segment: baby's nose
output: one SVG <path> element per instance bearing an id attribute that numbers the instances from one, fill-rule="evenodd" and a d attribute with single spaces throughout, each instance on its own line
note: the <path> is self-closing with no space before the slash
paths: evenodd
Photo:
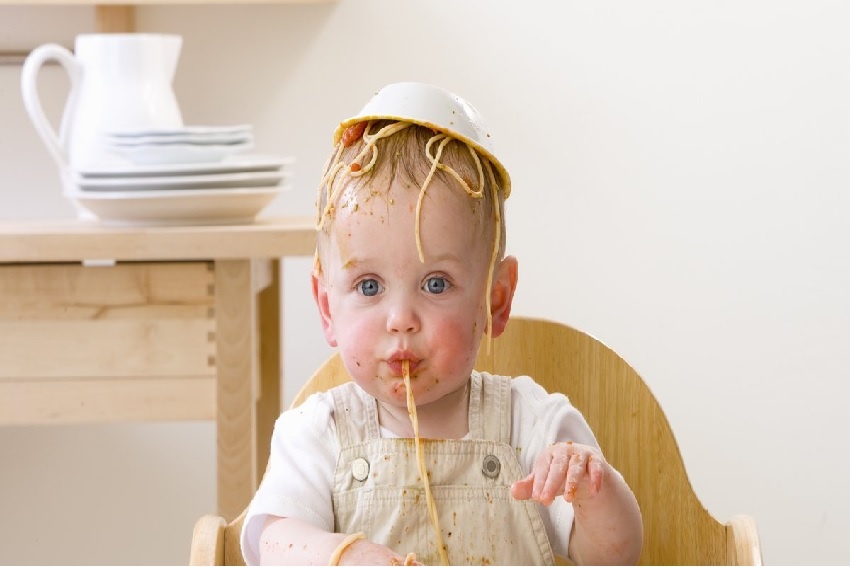
<path id="1" fill-rule="evenodd" d="M 387 322 L 387 331 L 391 333 L 408 333 L 417 332 L 420 327 L 420 322 L 414 308 L 410 305 L 400 301 L 399 305 L 395 305 L 388 315 Z"/>

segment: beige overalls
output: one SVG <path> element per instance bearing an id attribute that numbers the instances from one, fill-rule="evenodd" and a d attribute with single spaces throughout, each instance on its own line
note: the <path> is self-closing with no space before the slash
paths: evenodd
<path id="1" fill-rule="evenodd" d="M 510 441 L 511 421 L 510 377 L 486 377 L 473 372 L 470 385 L 469 438 L 462 440 L 423 440 L 424 455 L 449 560 L 452 565 L 553 565 L 554 558 L 540 514 L 532 502 L 514 500 L 510 494 L 510 484 L 524 475 Z M 440 563 L 436 540 L 429 518 L 423 484 L 419 474 L 413 438 L 380 438 L 376 401 L 351 383 L 333 390 L 336 425 L 341 451 L 335 473 L 334 509 L 335 531 L 345 533 L 364 532 L 369 540 L 384 543 L 401 555 L 415 551 L 417 560 L 428 565 Z"/>

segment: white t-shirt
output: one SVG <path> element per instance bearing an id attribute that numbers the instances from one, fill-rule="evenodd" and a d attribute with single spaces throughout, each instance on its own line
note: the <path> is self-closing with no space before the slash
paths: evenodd
<path id="1" fill-rule="evenodd" d="M 335 469 L 340 449 L 333 417 L 333 399 L 328 392 L 312 394 L 300 407 L 283 412 L 277 421 L 272 439 L 269 467 L 258 490 L 249 507 L 243 526 L 241 545 L 246 565 L 259 564 L 259 539 L 267 515 L 298 518 L 330 532 L 334 530 L 332 499 Z M 511 441 L 524 472 L 529 473 L 542 449 L 557 441 L 568 441 L 598 447 L 596 439 L 580 412 L 561 394 L 550 394 L 528 376 L 511 379 L 511 408 L 512 414 Z M 573 507 L 562 498 L 557 498 L 550 507 L 538 505 L 554 553 L 566 557 L 573 518 Z M 382 437 L 388 433 L 382 429 Z"/>

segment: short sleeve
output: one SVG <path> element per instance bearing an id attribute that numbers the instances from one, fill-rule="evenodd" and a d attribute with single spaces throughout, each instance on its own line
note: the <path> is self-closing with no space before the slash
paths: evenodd
<path id="1" fill-rule="evenodd" d="M 543 449 L 556 442 L 567 441 L 588 445 L 600 449 L 596 439 L 582 414 L 570 402 L 567 397 L 559 393 L 550 394 L 530 377 L 522 376 L 512 379 L 512 423 L 511 444 L 515 449 L 525 474 L 530 472 L 536 459 Z M 538 505 L 554 553 L 563 557 L 568 557 L 569 539 L 574 517 L 572 505 L 562 498 L 558 498 L 549 506 Z"/>
<path id="2" fill-rule="evenodd" d="M 333 478 L 337 455 L 339 451 L 333 419 L 333 402 L 329 393 L 312 394 L 301 406 L 282 413 L 276 422 L 272 438 L 269 464 L 262 481 L 248 508 L 241 535 L 241 545 L 246 565 L 257 565 L 259 561 L 259 543 L 262 530 L 267 516 L 294 517 L 332 532 L 334 527 L 332 500 Z"/>

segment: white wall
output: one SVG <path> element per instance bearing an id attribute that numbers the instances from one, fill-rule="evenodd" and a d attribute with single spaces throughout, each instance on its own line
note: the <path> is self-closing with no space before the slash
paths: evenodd
<path id="1" fill-rule="evenodd" d="M 311 214 L 318 169 L 326 157 L 335 121 L 355 111 L 380 85 L 402 79 L 443 84 L 468 98 L 488 117 L 500 154 L 513 175 L 514 191 L 508 203 L 509 250 L 521 260 L 521 281 L 514 312 L 557 319 L 590 332 L 613 347 L 645 376 L 670 419 L 695 489 L 708 509 L 722 521 L 742 511 L 756 517 L 768 564 L 849 564 L 849 7 L 843 1 L 563 2 L 343 0 L 332 6 L 154 7 L 138 9 L 138 30 L 182 33 L 185 42 L 175 85 L 187 122 L 201 124 L 253 123 L 259 152 L 297 156 L 296 189 L 272 205 L 270 213 Z M 185 563 L 193 518 L 214 509 L 214 429 L 210 423 L 0 429 L 0 563 Z M 73 211 L 60 195 L 56 171 L 23 113 L 18 90 L 20 67 L 0 68 L 0 219 L 72 216 Z M 307 285 L 308 260 L 286 262 L 286 401 L 328 352 L 319 332 Z M 0 21 L 34 45 L 45 40 L 44 22 L 0 6 Z M 56 67 L 45 74 L 47 103 L 56 117 L 64 99 L 62 74 Z M 91 25 L 91 8 L 68 8 L 61 33 Z"/>

